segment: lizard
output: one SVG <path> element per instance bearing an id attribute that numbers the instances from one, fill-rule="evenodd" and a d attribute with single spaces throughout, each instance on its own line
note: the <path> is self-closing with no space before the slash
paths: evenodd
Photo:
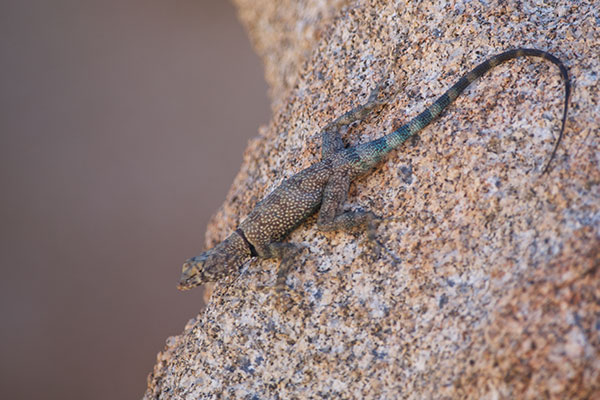
<path id="1" fill-rule="evenodd" d="M 378 100 L 380 85 L 373 89 L 365 104 L 359 105 L 326 125 L 321 132 L 321 160 L 290 177 L 258 203 L 250 213 L 228 237 L 211 249 L 189 259 L 184 263 L 178 288 L 183 291 L 205 283 L 218 281 L 229 275 L 238 273 L 246 262 L 253 258 L 273 258 L 281 260 L 277 276 L 276 287 L 284 286 L 291 259 L 303 247 L 296 244 L 282 241 L 293 229 L 318 210 L 317 227 L 320 231 L 346 230 L 356 227 L 366 228 L 369 239 L 373 239 L 376 224 L 380 219 L 374 212 L 363 210 L 342 212 L 342 207 L 346 199 L 351 181 L 375 168 L 381 159 L 431 123 L 472 83 L 496 66 L 512 59 L 528 56 L 542 58 L 554 64 L 559 68 L 565 87 L 565 98 L 560 132 L 554 144 L 552 152 L 542 174 L 547 173 L 564 134 L 571 87 L 567 68 L 559 59 L 550 53 L 538 49 L 518 48 L 499 53 L 485 60 L 463 76 L 433 103 L 417 116 L 387 135 L 365 143 L 350 147 L 344 147 L 341 136 L 342 129 L 369 114 L 375 108 L 384 104 L 388 100 Z"/>

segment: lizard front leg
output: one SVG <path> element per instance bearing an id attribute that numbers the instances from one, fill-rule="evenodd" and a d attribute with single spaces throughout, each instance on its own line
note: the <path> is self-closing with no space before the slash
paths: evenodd
<path id="1" fill-rule="evenodd" d="M 302 302 L 302 296 L 293 290 L 289 290 L 286 284 L 287 275 L 293 265 L 293 261 L 297 254 L 306 247 L 295 243 L 285 242 L 273 242 L 264 246 L 261 250 L 261 258 L 279 259 L 280 261 L 278 266 L 276 280 L 274 285 L 259 285 L 254 288 L 259 291 L 265 292 L 268 294 L 274 294 L 275 305 L 282 313 L 286 313 L 289 309 Z"/>

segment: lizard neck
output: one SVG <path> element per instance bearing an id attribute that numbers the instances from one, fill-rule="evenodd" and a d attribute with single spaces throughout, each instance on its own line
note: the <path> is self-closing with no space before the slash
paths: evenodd
<path id="1" fill-rule="evenodd" d="M 236 234 L 243 240 L 247 247 L 250 252 L 251 257 L 257 257 L 258 253 L 254 245 L 249 241 L 241 228 L 237 228 L 239 229 L 236 229 L 235 234 Z"/>

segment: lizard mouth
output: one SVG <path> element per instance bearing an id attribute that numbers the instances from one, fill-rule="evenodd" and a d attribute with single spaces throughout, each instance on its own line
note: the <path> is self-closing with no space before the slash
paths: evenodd
<path id="1" fill-rule="evenodd" d="M 179 283 L 177 287 L 177 289 L 181 291 L 185 291 L 189 290 L 195 286 L 194 282 L 194 278 L 199 274 L 197 273 L 192 274 L 194 275 L 188 275 L 184 274 L 181 278 Z"/>
<path id="2" fill-rule="evenodd" d="M 186 291 L 191 289 L 192 287 L 192 286 L 189 282 L 185 281 L 181 281 L 177 286 L 177 289 L 181 291 Z"/>

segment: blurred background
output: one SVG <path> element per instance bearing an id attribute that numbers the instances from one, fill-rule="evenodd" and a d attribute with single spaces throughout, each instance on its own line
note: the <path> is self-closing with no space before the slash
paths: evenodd
<path id="1" fill-rule="evenodd" d="M 207 222 L 220 205 L 240 165 L 246 143 L 269 118 L 269 104 L 261 66 L 229 2 L 221 0 L 53 0 L 5 0 L 0 3 L 0 389 L 1 399 L 140 399 L 157 356 L 168 336 L 180 334 L 186 322 L 203 309 L 201 289 L 183 293 L 175 290 L 183 260 L 201 251 Z"/>

